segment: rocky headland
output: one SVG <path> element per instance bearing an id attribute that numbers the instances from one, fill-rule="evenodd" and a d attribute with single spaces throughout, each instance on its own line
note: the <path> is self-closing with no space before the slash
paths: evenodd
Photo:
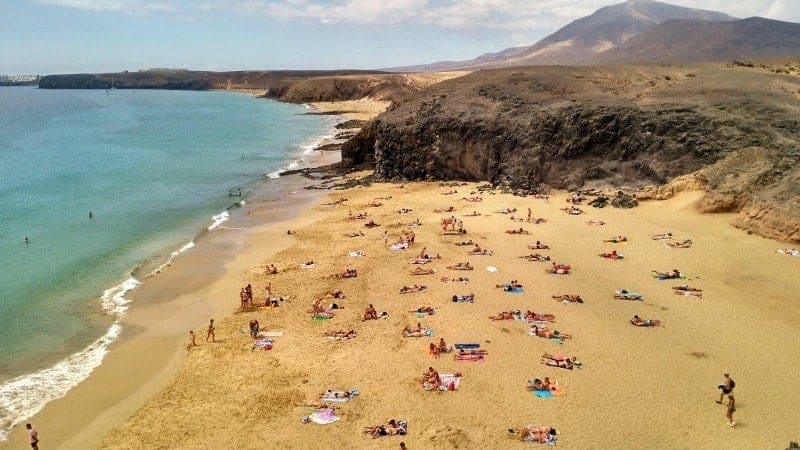
<path id="1" fill-rule="evenodd" d="M 702 189 L 707 194 L 697 207 L 707 212 L 740 212 L 736 225 L 781 240 L 800 243 L 800 77 L 732 64 L 698 64 L 602 67 L 528 67 L 481 71 L 434 85 L 391 106 L 343 147 L 343 165 L 350 167 L 374 166 L 377 179 L 408 180 L 442 179 L 485 180 L 523 195 L 554 188 L 571 190 L 607 186 L 638 190 L 640 198 L 666 198 L 681 190 Z"/>

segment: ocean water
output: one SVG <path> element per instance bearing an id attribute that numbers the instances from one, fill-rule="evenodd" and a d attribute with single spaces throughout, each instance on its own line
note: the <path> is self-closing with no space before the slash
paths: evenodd
<path id="1" fill-rule="evenodd" d="M 97 366 L 120 331 L 119 321 L 129 305 L 124 295 L 138 285 L 141 271 L 148 271 L 194 245 L 193 238 L 202 232 L 211 232 L 228 218 L 228 210 L 241 200 L 227 194 L 242 189 L 245 199 L 252 184 L 277 176 L 281 169 L 296 164 L 320 136 L 331 132 L 334 118 L 304 115 L 305 108 L 231 93 L 129 90 L 41 90 L 33 88 L 0 88 L 0 441 L 10 426 L 40 409 L 47 400 L 61 396 Z"/>

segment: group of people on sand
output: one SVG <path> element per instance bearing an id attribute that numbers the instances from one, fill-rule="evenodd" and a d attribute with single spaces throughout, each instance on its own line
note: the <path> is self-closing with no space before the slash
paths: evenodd
<path id="1" fill-rule="evenodd" d="M 247 286 L 240 289 L 240 295 L 241 307 L 243 311 L 249 307 L 253 306 L 253 298 L 252 285 L 248 284 Z"/>
<path id="2" fill-rule="evenodd" d="M 430 355 L 437 357 L 443 354 L 452 352 L 453 349 L 452 346 L 448 345 L 442 337 L 438 343 L 430 342 L 428 351 Z"/>
<path id="3" fill-rule="evenodd" d="M 380 318 L 388 316 L 387 312 L 378 313 L 373 304 L 369 304 L 365 311 L 363 315 L 363 320 L 366 321 L 372 320 L 376 320 Z"/>

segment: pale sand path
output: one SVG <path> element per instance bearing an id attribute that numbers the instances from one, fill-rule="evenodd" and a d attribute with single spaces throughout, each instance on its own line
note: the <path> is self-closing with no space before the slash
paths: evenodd
<path id="1" fill-rule="evenodd" d="M 105 440 L 105 448 L 396 448 L 402 439 L 412 448 L 495 448 L 523 446 L 510 440 L 505 429 L 533 423 L 558 427 L 561 448 L 782 448 L 798 437 L 794 401 L 800 393 L 800 307 L 794 299 L 800 287 L 800 260 L 774 253 L 782 245 L 729 227 L 730 215 L 699 215 L 690 207 L 700 194 L 688 193 L 666 202 L 649 202 L 634 210 L 583 208 L 590 214 L 574 217 L 561 212 L 563 194 L 546 204 L 541 200 L 486 194 L 484 203 L 463 203 L 470 187 L 458 187 L 459 195 L 443 196 L 438 193 L 449 188 L 421 182 L 402 190 L 386 183 L 342 192 L 350 201 L 342 208 L 317 207 L 297 236 L 297 244 L 279 254 L 276 260 L 283 273 L 266 278 L 244 270 L 228 272 L 233 287 L 252 281 L 258 294 L 269 279 L 277 294 L 291 294 L 297 299 L 279 308 L 238 314 L 218 322 L 221 345 L 202 345 L 188 355 L 172 383 Z M 491 353 L 485 363 L 460 363 L 447 356 L 435 360 L 423 351 L 430 339 L 405 339 L 399 336 L 403 325 L 419 321 L 449 342 L 478 341 Z M 308 410 L 294 403 L 315 398 L 324 389 L 358 387 L 363 395 L 341 409 L 342 420 L 329 426 L 299 423 Z M 527 335 L 524 323 L 489 321 L 486 316 L 508 309 L 530 309 L 557 315 L 556 328 L 576 336 L 562 346 Z M 466 256 L 467 248 L 454 246 L 455 237 L 442 237 L 436 225 L 445 214 L 432 213 L 433 208 L 454 205 L 473 238 L 496 253 L 492 256 Z M 346 291 L 345 309 L 329 322 L 315 323 L 304 313 L 316 295 L 334 287 Z M 563 278 L 544 274 L 545 265 L 518 259 L 537 238 L 553 248 L 546 253 L 572 264 L 576 272 Z M 418 375 L 431 364 L 442 373 L 464 371 L 460 391 L 442 394 L 421 392 Z M 392 253 L 382 247 L 381 235 L 387 227 L 395 238 L 400 228 L 390 224 L 422 219 L 413 250 Z M 671 294 L 671 282 L 651 278 L 651 269 L 667 270 L 681 268 L 705 294 L 701 301 Z M 737 382 L 737 427 L 726 426 L 724 408 L 714 403 L 722 373 L 730 371 Z M 286 331 L 272 351 L 250 352 L 248 337 L 240 332 L 254 316 L 265 329 Z M 361 428 L 393 417 L 409 419 L 410 435 L 373 440 L 361 434 Z M 537 399 L 523 389 L 527 379 L 548 376 L 559 380 L 568 395 L 550 400 Z M 511 223 L 508 216 L 462 217 L 473 210 L 484 213 L 515 206 L 523 218 L 528 206 L 549 222 L 541 225 Z M 539 365 L 539 355 L 545 351 L 579 355 L 585 368 L 571 372 Z M 424 246 L 444 258 L 427 266 L 438 269 L 436 276 L 408 276 L 409 260 Z M 696 246 L 688 250 L 672 250 L 647 236 L 662 231 L 693 238 Z M 349 342 L 329 342 L 321 336 L 326 329 L 355 328 L 360 336 Z M 367 210 L 382 227 L 366 230 L 362 223 L 344 220 L 347 211 Z M 391 313 L 388 319 L 363 324 L 359 319 L 367 302 Z M 627 324 L 632 314 L 663 320 L 665 328 L 641 329 Z M 523 295 L 507 295 L 492 287 L 514 277 L 527 287 Z M 614 290 L 623 287 L 643 293 L 645 303 L 612 300 Z M 562 305 L 549 298 L 551 294 L 580 293 L 587 300 L 585 305 Z M 359 269 L 359 278 L 340 281 L 323 278 L 348 266 Z M 406 311 L 428 304 L 442 308 L 434 317 L 418 319 Z M 398 295 L 399 287 L 415 283 L 429 285 L 427 294 Z M 471 272 L 448 271 L 443 266 L 468 259 L 479 269 Z M 469 276 L 469 285 L 439 283 L 440 275 Z M 476 293 L 476 304 L 453 304 L 450 295 Z M 608 261 L 596 255 L 615 248 L 627 257 L 622 261 Z M 627 245 L 604 244 L 602 238 L 620 234 L 630 237 Z M 393 195 L 380 209 L 365 207 L 374 197 Z M 531 236 L 510 236 L 502 231 L 521 226 L 533 232 Z M 300 270 L 296 265 L 309 258 L 318 262 L 313 270 Z M 364 229 L 366 238 L 345 238 L 343 232 Z M 348 250 L 366 250 L 367 258 L 347 258 Z M 609 223 L 603 227 L 586 226 L 585 219 L 601 219 Z M 234 290 L 227 297 L 229 311 L 238 303 Z M 501 270 L 491 275 L 482 268 L 490 263 Z M 399 207 L 414 208 L 410 215 L 393 213 Z"/>
<path id="2" fill-rule="evenodd" d="M 340 115 L 348 119 L 363 120 L 370 120 L 385 110 L 392 102 L 386 101 L 375 100 L 368 98 L 364 98 L 356 100 L 337 101 L 329 102 L 313 102 L 308 104 L 318 111 L 327 113 L 334 112 L 340 112 Z"/>

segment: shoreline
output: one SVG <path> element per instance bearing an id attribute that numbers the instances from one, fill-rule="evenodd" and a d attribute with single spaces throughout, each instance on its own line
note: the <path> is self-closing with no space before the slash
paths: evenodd
<path id="1" fill-rule="evenodd" d="M 115 420 L 119 422 L 139 403 L 166 383 L 179 364 L 180 352 L 170 347 L 176 337 L 185 333 L 174 334 L 139 322 L 142 312 L 167 298 L 162 307 L 165 314 L 152 317 L 154 322 L 171 315 L 169 307 L 185 308 L 180 300 L 187 292 L 164 285 L 158 294 L 146 292 L 156 279 L 166 277 L 174 270 L 178 272 L 202 254 L 221 259 L 220 267 L 208 275 L 221 277 L 229 263 L 235 261 L 235 256 L 219 248 L 212 254 L 196 246 L 241 246 L 240 239 L 263 228 L 280 227 L 295 217 L 306 204 L 322 193 L 301 190 L 309 182 L 296 175 L 279 176 L 293 167 L 316 167 L 338 162 L 338 153 L 314 151 L 336 132 L 335 123 L 331 123 L 329 132 L 300 144 L 300 153 L 289 155 L 286 166 L 253 182 L 251 193 L 242 205 L 234 204 L 214 215 L 212 224 L 196 235 L 179 249 L 172 252 L 159 264 L 155 257 L 132 268 L 130 277 L 103 292 L 101 304 L 106 314 L 118 316 L 106 333 L 80 352 L 98 352 L 100 363 L 88 369 L 88 375 L 58 398 L 48 401 L 40 411 L 27 420 L 47 426 L 52 422 L 66 448 L 84 448 L 96 445 Z M 258 226 L 246 218 L 265 206 L 282 210 L 293 204 L 293 209 L 282 211 L 278 217 L 263 217 Z M 8 432 L 8 440 L 0 443 L 0 447 L 14 447 L 24 439 L 18 425 Z M 115 387 L 114 377 L 109 378 L 108 373 L 137 372 L 136 376 L 125 375 L 126 381 Z M 149 354 L 146 364 L 131 364 L 135 354 Z M 198 318 L 190 313 L 181 323 L 194 326 Z M 80 415 L 63 405 L 75 405 L 86 405 Z M 18 377 L 50 372 L 52 367 Z M 237 238 L 222 238 L 221 233 L 242 235 Z M 131 302 L 137 306 L 121 316 Z M 202 305 L 209 311 L 221 311 L 209 305 Z M 59 441 L 50 437 L 48 444 Z M 283 199 L 284 195 L 296 198 Z"/>
<path id="2" fill-rule="evenodd" d="M 703 215 L 692 209 L 700 194 L 691 191 L 661 202 L 646 202 L 634 210 L 584 208 L 588 215 L 575 217 L 559 211 L 567 195 L 559 191 L 550 202 L 501 194 L 484 194 L 484 203 L 472 204 L 441 196 L 442 184 L 419 182 L 404 185 L 382 183 L 336 192 L 327 198 L 345 196 L 350 201 L 341 208 L 308 208 L 298 220 L 295 243 L 273 258 L 282 273 L 267 277 L 256 267 L 226 274 L 231 287 L 253 282 L 256 297 L 269 281 L 278 295 L 291 294 L 293 300 L 279 308 L 229 314 L 217 321 L 218 346 L 202 343 L 184 359 L 173 380 L 103 441 L 103 448 L 130 448 L 215 446 L 309 448 L 323 440 L 330 447 L 384 448 L 397 445 L 399 438 L 370 439 L 360 433 L 361 428 L 396 416 L 410 421 L 409 435 L 402 438 L 412 448 L 495 448 L 512 445 L 504 429 L 529 423 L 555 426 L 561 431 L 560 444 L 573 448 L 623 445 L 638 437 L 660 448 L 749 448 L 784 445 L 792 429 L 789 398 L 797 381 L 797 351 L 778 340 L 754 341 L 750 332 L 766 327 L 791 343 L 799 334 L 800 306 L 788 301 L 799 283 L 790 276 L 799 261 L 774 253 L 780 243 L 743 232 L 727 224 L 731 214 Z M 458 363 L 447 357 L 433 359 L 424 352 L 428 339 L 402 339 L 399 329 L 418 320 L 449 342 L 481 342 L 491 353 L 486 363 Z M 555 313 L 558 329 L 576 336 L 561 347 L 526 335 L 527 324 L 488 321 L 487 316 L 510 307 Z M 295 405 L 328 389 L 359 387 L 362 395 L 336 413 L 343 420 L 327 428 L 299 422 L 308 409 Z M 442 237 L 435 226 L 442 214 L 431 210 L 455 204 L 459 217 L 476 209 L 485 216 L 465 219 L 470 237 L 496 252 L 491 256 L 464 257 L 465 248 L 452 246 L 455 237 Z M 546 265 L 517 259 L 528 241 L 539 239 L 552 246 L 553 260 L 570 262 L 577 271 L 565 278 L 541 274 Z M 724 409 L 715 404 L 717 377 L 732 371 L 742 393 L 736 429 L 724 425 Z M 421 393 L 415 376 L 431 364 L 445 373 L 461 370 L 466 374 L 458 393 Z M 652 279 L 649 269 L 679 267 L 706 291 L 703 300 L 672 295 L 669 283 Z M 318 293 L 341 287 L 347 295 L 334 319 L 321 323 L 310 321 L 304 311 Z M 389 230 L 394 241 L 403 227 L 394 224 L 421 218 L 416 247 L 396 253 L 382 248 L 381 232 Z M 250 338 L 241 332 L 250 318 L 258 318 L 264 329 L 285 331 L 270 352 L 250 352 Z M 565 397 L 540 401 L 524 389 L 525 380 L 546 375 L 557 378 L 568 391 Z M 430 277 L 406 277 L 410 259 L 424 246 L 444 259 L 430 264 L 442 272 Z M 542 351 L 579 355 L 586 367 L 575 371 L 545 368 L 537 363 Z M 516 224 L 491 211 L 512 206 L 521 210 L 528 205 L 549 222 L 540 225 Z M 363 223 L 343 219 L 348 210 L 365 210 L 383 226 L 356 240 L 341 235 L 349 230 L 363 229 Z M 676 251 L 648 238 L 648 234 L 667 230 L 694 239 L 695 248 Z M 621 233 L 630 236 L 631 244 L 621 246 L 625 261 L 606 261 L 596 255 L 613 247 L 601 238 Z M 500 267 L 500 273 L 446 271 L 442 266 L 461 260 Z M 507 296 L 492 287 L 512 276 L 527 286 L 524 295 Z M 327 342 L 322 335 L 326 329 L 352 329 L 359 332 L 355 342 Z M 663 329 L 640 329 L 626 324 L 632 313 L 665 321 Z M 639 289 L 648 298 L 642 303 L 609 299 L 617 288 Z M 386 320 L 363 323 L 359 317 L 368 302 L 390 313 Z M 583 305 L 564 305 L 549 299 L 550 294 L 581 293 L 588 301 Z M 428 283 L 428 294 L 396 295 L 402 283 Z M 433 316 L 420 319 L 407 311 L 426 303 L 441 309 Z M 360 276 L 351 280 L 333 280 L 326 274 L 355 266 Z M 439 283 L 439 275 L 470 275 L 468 285 Z M 478 296 L 474 304 L 451 303 L 448 296 L 470 292 Z M 508 236 L 501 229 L 522 226 L 534 232 L 530 237 Z M 389 195 L 382 209 L 366 208 L 367 201 Z M 317 264 L 313 270 L 299 270 L 295 264 L 313 258 Z M 583 219 L 602 219 L 608 224 L 600 228 L 585 225 Z M 654 411 L 648 397 L 655 388 L 661 407 Z M 357 248 L 368 256 L 357 260 L 343 256 Z M 400 206 L 414 209 L 410 215 L 393 213 Z M 238 299 L 228 297 L 230 312 Z"/>

